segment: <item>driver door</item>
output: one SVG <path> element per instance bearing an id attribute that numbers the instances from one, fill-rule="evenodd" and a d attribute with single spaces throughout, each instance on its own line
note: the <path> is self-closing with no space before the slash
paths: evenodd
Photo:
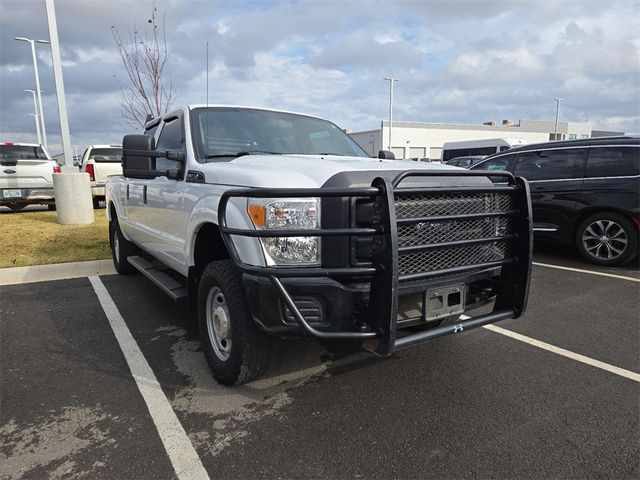
<path id="1" fill-rule="evenodd" d="M 150 253 L 170 266 L 184 262 L 185 240 L 188 219 L 184 207 L 184 180 L 185 162 L 161 156 L 156 158 L 156 171 L 164 171 L 166 175 L 160 175 L 148 181 L 146 195 L 145 222 L 150 230 L 154 241 L 149 246 Z M 156 146 L 156 151 L 180 153 L 186 158 L 184 125 L 182 113 L 170 114 L 163 119 Z"/>

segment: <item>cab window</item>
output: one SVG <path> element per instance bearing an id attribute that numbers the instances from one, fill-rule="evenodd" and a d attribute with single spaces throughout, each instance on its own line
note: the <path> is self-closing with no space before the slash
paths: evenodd
<path id="1" fill-rule="evenodd" d="M 156 146 L 156 150 L 163 151 L 176 151 L 183 150 L 184 146 L 184 142 L 181 119 L 177 117 L 165 122 L 159 136 Z M 181 163 L 174 160 L 167 159 L 166 157 L 158 157 L 156 160 L 156 170 L 172 170 L 179 169 Z"/>

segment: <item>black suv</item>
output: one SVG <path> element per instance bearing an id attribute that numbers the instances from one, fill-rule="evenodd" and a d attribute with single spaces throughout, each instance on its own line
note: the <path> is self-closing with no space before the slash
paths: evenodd
<path id="1" fill-rule="evenodd" d="M 537 238 L 575 245 L 580 253 L 591 262 L 604 265 L 621 265 L 637 257 L 640 219 L 640 136 L 618 136 L 532 144 L 511 149 L 488 157 L 470 168 L 482 170 L 506 170 L 529 181 L 531 191 L 535 233 Z"/>

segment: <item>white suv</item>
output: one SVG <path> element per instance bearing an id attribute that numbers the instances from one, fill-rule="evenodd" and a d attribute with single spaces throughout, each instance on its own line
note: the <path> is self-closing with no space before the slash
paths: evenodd
<path id="1" fill-rule="evenodd" d="M 38 144 L 5 142 L 0 144 L 0 206 L 5 206 L 15 211 L 20 210 L 30 204 L 47 204 L 50 210 L 55 210 L 55 201 L 52 178 L 52 174 L 61 172 L 57 162 L 51 158 L 44 148 Z"/>
<path id="2" fill-rule="evenodd" d="M 122 147 L 119 145 L 91 145 L 84 152 L 80 168 L 83 171 L 88 173 L 90 177 L 93 202 L 94 208 L 99 208 L 99 202 L 105 200 L 105 181 L 109 175 L 122 175 Z"/>

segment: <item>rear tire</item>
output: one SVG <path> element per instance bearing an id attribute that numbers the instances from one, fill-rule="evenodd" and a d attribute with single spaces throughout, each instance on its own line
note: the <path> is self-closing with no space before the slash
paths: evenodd
<path id="1" fill-rule="evenodd" d="M 100 202 L 97 198 L 93 198 L 92 201 L 94 210 L 95 209 L 99 209 L 100 207 Z"/>
<path id="2" fill-rule="evenodd" d="M 56 205 L 54 204 L 48 204 L 47 207 L 49 211 L 56 211 L 57 209 L 56 210 Z"/>
<path id="3" fill-rule="evenodd" d="M 26 204 L 11 204 L 7 206 L 14 212 L 20 211 L 26 207 L 28 205 Z"/>
<path id="4" fill-rule="evenodd" d="M 273 339 L 258 329 L 249 311 L 245 297 L 240 274 L 230 260 L 210 262 L 203 270 L 199 283 L 197 305 L 198 325 L 204 353 L 214 378 L 221 384 L 229 386 L 249 382 L 262 376 L 269 369 L 275 350 L 275 343 Z"/>
<path id="5" fill-rule="evenodd" d="M 137 246 L 125 238 L 119 226 L 118 219 L 114 218 L 109 224 L 109 231 L 110 245 L 112 253 L 112 257 L 114 265 L 118 273 L 123 274 L 131 274 L 137 271 L 128 261 L 128 257 L 139 255 L 140 252 Z"/>
<path id="6" fill-rule="evenodd" d="M 611 212 L 601 212 L 589 217 L 581 223 L 576 231 L 575 240 L 576 246 L 580 254 L 591 263 L 608 266 L 615 266 L 622 265 L 634 259 L 638 252 L 638 231 L 631 221 L 622 214 Z"/>

